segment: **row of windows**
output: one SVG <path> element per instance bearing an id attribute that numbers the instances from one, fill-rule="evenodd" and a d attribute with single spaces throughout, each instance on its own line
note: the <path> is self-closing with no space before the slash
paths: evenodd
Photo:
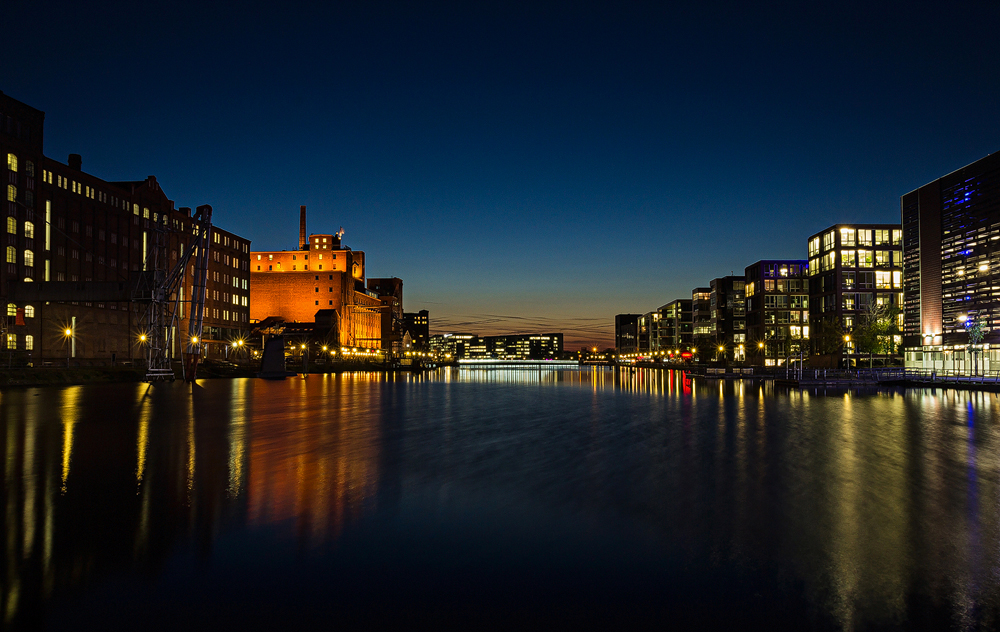
<path id="1" fill-rule="evenodd" d="M 887 245 L 900 246 L 902 239 L 902 229 L 866 229 L 840 228 L 840 246 L 870 246 Z M 837 231 L 832 230 L 822 235 L 822 252 L 833 250 L 836 246 L 835 240 Z M 812 258 L 820 254 L 820 237 L 816 236 L 808 241 L 808 256 Z"/>
<path id="2" fill-rule="evenodd" d="M 18 336 L 15 334 L 6 334 L 6 349 L 11 350 L 18 350 L 18 345 L 17 340 Z M 25 338 L 24 343 L 25 343 L 24 350 L 32 351 L 34 347 L 34 336 L 29 334 L 24 337 Z"/>
<path id="3" fill-rule="evenodd" d="M 273 262 L 274 258 L 274 254 L 268 254 L 268 260 Z M 257 254 L 257 259 L 258 261 L 262 260 L 263 254 Z M 308 260 L 309 256 L 307 253 L 303 255 L 304 260 Z M 319 260 L 323 260 L 323 255 L 321 252 L 318 256 Z M 297 260 L 297 255 L 293 254 L 292 259 L 293 261 Z M 333 253 L 332 257 L 335 261 L 337 259 L 337 255 Z"/>
<path id="4" fill-rule="evenodd" d="M 26 305 L 24 308 L 24 316 L 27 318 L 32 318 L 35 316 L 35 312 L 34 307 L 30 305 Z M 7 308 L 7 316 L 16 316 L 17 310 L 16 305 L 12 303 L 8 303 Z"/>
<path id="5" fill-rule="evenodd" d="M 17 264 L 17 250 L 12 246 L 8 246 L 6 250 L 6 262 L 10 264 Z M 23 254 L 24 260 L 24 265 L 31 268 L 34 264 L 34 254 L 32 250 L 25 250 Z"/>

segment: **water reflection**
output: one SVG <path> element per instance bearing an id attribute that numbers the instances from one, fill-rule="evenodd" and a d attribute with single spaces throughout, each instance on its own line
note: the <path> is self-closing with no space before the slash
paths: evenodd
<path id="1" fill-rule="evenodd" d="M 342 374 L 281 381 L 221 380 L 194 385 L 117 385 L 20 390 L 2 393 L 4 544 L 0 605 L 5 625 L 27 628 L 65 623 L 72 609 L 104 607 L 98 588 L 112 577 L 155 577 L 155 583 L 113 607 L 157 613 L 150 599 L 167 581 L 195 604 L 231 584 L 250 613 L 276 586 L 249 582 L 265 566 L 300 613 L 422 595 L 421 608 L 445 597 L 498 607 L 497 594 L 544 608 L 560 598 L 565 607 L 613 609 L 623 599 L 632 607 L 697 613 L 694 622 L 746 611 L 814 628 L 859 629 L 875 626 L 977 628 L 999 622 L 1000 505 L 1000 399 L 988 393 L 935 390 L 832 393 L 780 390 L 759 382 L 694 380 L 679 372 L 643 370 L 461 370 L 416 375 Z M 327 587 L 348 576 L 354 584 L 337 586 L 355 601 L 313 600 L 308 582 Z M 271 560 L 284 542 L 293 546 L 279 568 Z"/>

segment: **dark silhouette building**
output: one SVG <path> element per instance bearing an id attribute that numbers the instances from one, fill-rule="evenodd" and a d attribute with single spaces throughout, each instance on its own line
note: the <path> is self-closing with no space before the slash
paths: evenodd
<path id="1" fill-rule="evenodd" d="M 428 310 L 421 310 L 415 313 L 403 313 L 403 326 L 405 331 L 409 333 L 414 348 L 421 351 L 427 351 L 430 337 L 429 330 L 429 314 Z"/>
<path id="2" fill-rule="evenodd" d="M 638 343 L 639 337 L 638 333 L 639 319 L 643 316 L 640 314 L 619 314 L 615 316 L 615 350 L 618 355 L 633 354 L 638 351 Z"/>

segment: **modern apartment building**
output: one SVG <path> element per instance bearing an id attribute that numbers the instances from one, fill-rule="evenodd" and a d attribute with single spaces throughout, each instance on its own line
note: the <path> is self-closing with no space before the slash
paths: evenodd
<path id="1" fill-rule="evenodd" d="M 747 306 L 747 362 L 766 366 L 781 366 L 790 356 L 809 351 L 809 293 L 808 262 L 804 260 L 761 260 L 747 267 L 745 271 L 745 291 Z"/>
<path id="2" fill-rule="evenodd" d="M 638 331 L 639 319 L 643 316 L 640 314 L 619 314 L 615 316 L 615 350 L 618 355 L 632 354 L 638 352 Z"/>
<path id="3" fill-rule="evenodd" d="M 819 353 L 833 353 L 842 349 L 847 352 L 854 352 L 854 341 L 844 342 L 843 337 L 867 319 L 888 311 L 873 308 L 898 308 L 898 326 L 902 328 L 903 288 L 902 230 L 900 224 L 837 224 L 811 236 L 807 241 L 809 259 L 810 319 L 812 326 L 813 351 Z"/>
<path id="4" fill-rule="evenodd" d="M 692 320 L 693 340 L 692 344 L 696 347 L 703 347 L 702 352 L 715 347 L 715 332 L 711 309 L 711 287 L 706 287 L 692 289 Z"/>
<path id="5" fill-rule="evenodd" d="M 745 277 L 737 276 L 725 276 L 710 281 L 710 304 L 712 328 L 715 333 L 715 343 L 723 349 L 720 355 L 739 362 L 746 358 L 746 318 Z"/>
<path id="6" fill-rule="evenodd" d="M 906 367 L 971 371 L 968 326 L 980 322 L 987 331 L 981 345 L 982 351 L 980 368 L 995 369 L 1000 365 L 1000 296 L 996 289 L 1000 282 L 1000 152 L 996 152 L 901 196 L 902 244 L 904 262 L 903 285 L 905 304 L 903 339 Z"/>
<path id="7" fill-rule="evenodd" d="M 693 342 L 692 311 L 692 301 L 688 299 L 676 299 L 657 309 L 658 317 L 656 324 L 656 332 L 657 350 L 664 352 L 667 357 L 690 350 Z"/>

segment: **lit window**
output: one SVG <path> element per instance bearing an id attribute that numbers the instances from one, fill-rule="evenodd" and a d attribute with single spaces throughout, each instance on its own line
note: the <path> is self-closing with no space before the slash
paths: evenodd
<path id="1" fill-rule="evenodd" d="M 25 314 L 24 314 L 26 318 L 33 318 L 35 315 L 34 311 L 35 311 L 33 306 L 29 305 L 28 305 L 24 307 L 25 311 Z"/>
<path id="2" fill-rule="evenodd" d="M 7 308 L 7 315 L 10 316 L 16 316 L 17 310 L 16 305 L 12 303 L 8 303 Z"/>
<path id="3" fill-rule="evenodd" d="M 15 186 L 9 183 L 7 190 L 7 199 L 12 202 L 16 201 L 17 195 L 17 190 Z"/>
<path id="4" fill-rule="evenodd" d="M 33 255 L 33 251 L 29 250 L 24 250 L 24 265 L 31 268 L 34 264 Z"/>
<path id="5" fill-rule="evenodd" d="M 33 350 L 33 336 L 29 334 L 25 336 L 25 349 L 29 351 Z"/>
<path id="6" fill-rule="evenodd" d="M 32 222 L 24 222 L 24 236 L 27 238 L 34 238 L 34 226 Z"/>
<path id="7" fill-rule="evenodd" d="M 14 154 L 8 153 L 7 158 L 8 169 L 16 172 L 18 169 L 18 165 L 17 158 Z"/>
<path id="8" fill-rule="evenodd" d="M 6 251 L 7 263 L 16 263 L 16 249 L 12 246 L 8 246 Z"/>
<path id="9" fill-rule="evenodd" d="M 12 217 L 7 217 L 7 232 L 11 234 L 16 234 L 17 230 L 17 224 L 16 219 Z"/>

